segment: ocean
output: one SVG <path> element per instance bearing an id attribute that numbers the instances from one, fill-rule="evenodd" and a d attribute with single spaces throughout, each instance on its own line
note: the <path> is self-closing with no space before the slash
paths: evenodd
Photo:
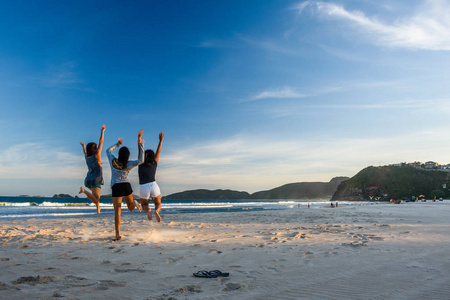
<path id="1" fill-rule="evenodd" d="M 34 197 L 0 197 L 0 219 L 11 219 L 50 218 L 60 218 L 96 215 L 95 205 L 86 198 L 56 198 Z M 278 210 L 291 209 L 302 209 L 315 208 L 329 207 L 331 202 L 327 200 L 213 200 L 170 200 L 164 199 L 162 203 L 162 209 L 161 214 L 190 213 L 222 213 L 246 211 Z M 100 199 L 101 214 L 108 214 L 113 215 L 114 211 L 111 198 L 104 198 Z M 353 202 L 339 201 L 339 206 L 360 204 L 360 202 Z M 127 208 L 123 200 L 122 207 L 122 214 L 130 213 Z M 151 201 L 150 202 L 153 210 L 153 205 Z"/>

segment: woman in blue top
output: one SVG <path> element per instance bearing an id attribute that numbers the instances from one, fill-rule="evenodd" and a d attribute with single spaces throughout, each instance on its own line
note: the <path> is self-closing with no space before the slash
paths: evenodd
<path id="1" fill-rule="evenodd" d="M 98 215 L 100 212 L 100 208 L 99 203 L 101 191 L 101 186 L 103 183 L 101 153 L 104 137 L 104 132 L 107 127 L 103 124 L 101 129 L 101 133 L 98 145 L 94 142 L 88 143 L 86 147 L 84 143 L 80 141 L 83 151 L 88 169 L 88 172 L 84 182 L 85 186 L 92 192 L 87 191 L 82 187 L 80 187 L 79 194 L 84 193 L 96 206 Z"/>
<path id="2" fill-rule="evenodd" d="M 112 197 L 115 213 L 115 230 L 116 236 L 114 240 L 119 240 L 122 238 L 120 234 L 121 214 L 121 210 L 122 198 L 125 198 L 125 201 L 129 210 L 132 211 L 137 207 L 141 212 L 141 207 L 139 203 L 133 199 L 133 193 L 131 185 L 128 179 L 128 175 L 131 169 L 143 163 L 144 142 L 141 138 L 144 130 L 140 130 L 138 136 L 139 155 L 140 159 L 133 161 L 129 161 L 130 150 L 126 147 L 120 148 L 118 158 L 116 158 L 111 152 L 123 144 L 123 140 L 119 137 L 118 143 L 110 147 L 106 152 L 111 168 L 111 179 Z"/>
<path id="3" fill-rule="evenodd" d="M 139 165 L 139 173 L 140 195 L 140 200 L 143 210 L 147 212 L 147 216 L 149 220 L 152 220 L 151 210 L 149 207 L 149 203 L 150 197 L 153 201 L 155 206 L 155 215 L 158 222 L 161 222 L 161 218 L 159 212 L 161 209 L 161 195 L 159 187 L 155 180 L 155 176 L 157 167 L 159 161 L 159 157 L 162 144 L 165 135 L 161 132 L 159 135 L 159 143 L 157 149 L 156 154 L 150 149 L 145 151 L 145 160 L 143 164 Z"/>

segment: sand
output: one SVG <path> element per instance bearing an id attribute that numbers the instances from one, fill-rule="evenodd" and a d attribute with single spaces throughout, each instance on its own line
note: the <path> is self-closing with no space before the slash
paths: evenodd
<path id="1" fill-rule="evenodd" d="M 450 201 L 432 203 L 385 204 L 317 209 L 298 208 L 282 211 L 164 215 L 163 223 L 149 222 L 143 212 L 123 216 L 121 232 L 124 240 L 112 242 L 114 223 L 112 215 L 101 215 L 87 218 L 15 220 L 2 220 L 0 224 L 0 299 L 44 299 L 55 298 L 80 299 L 363 299 L 448 299 L 450 292 Z M 230 273 L 229 277 L 208 279 L 193 277 L 194 271 L 215 269 Z"/>

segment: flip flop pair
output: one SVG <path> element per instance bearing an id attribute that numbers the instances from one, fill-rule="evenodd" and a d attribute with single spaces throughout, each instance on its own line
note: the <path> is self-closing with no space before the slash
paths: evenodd
<path id="1" fill-rule="evenodd" d="M 192 274 L 196 277 L 209 278 L 226 277 L 230 276 L 229 275 L 229 273 L 224 273 L 218 270 L 216 270 L 208 271 L 202 270 Z"/>

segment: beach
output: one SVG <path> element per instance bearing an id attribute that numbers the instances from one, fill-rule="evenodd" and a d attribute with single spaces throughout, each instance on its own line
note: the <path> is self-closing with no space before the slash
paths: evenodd
<path id="1" fill-rule="evenodd" d="M 85 217 L 2 220 L 0 224 L 0 299 L 45 299 L 56 298 L 79 299 L 342 299 L 446 299 L 450 293 L 450 202 L 428 202 L 400 204 L 369 204 L 333 208 L 299 209 L 220 213 L 164 214 L 163 223 L 149 222 L 144 213 L 123 214 L 121 228 L 122 240 L 113 242 L 114 222 L 111 214 Z M 207 278 L 194 277 L 193 273 L 202 270 L 218 270 L 229 273 L 229 277 Z"/>

